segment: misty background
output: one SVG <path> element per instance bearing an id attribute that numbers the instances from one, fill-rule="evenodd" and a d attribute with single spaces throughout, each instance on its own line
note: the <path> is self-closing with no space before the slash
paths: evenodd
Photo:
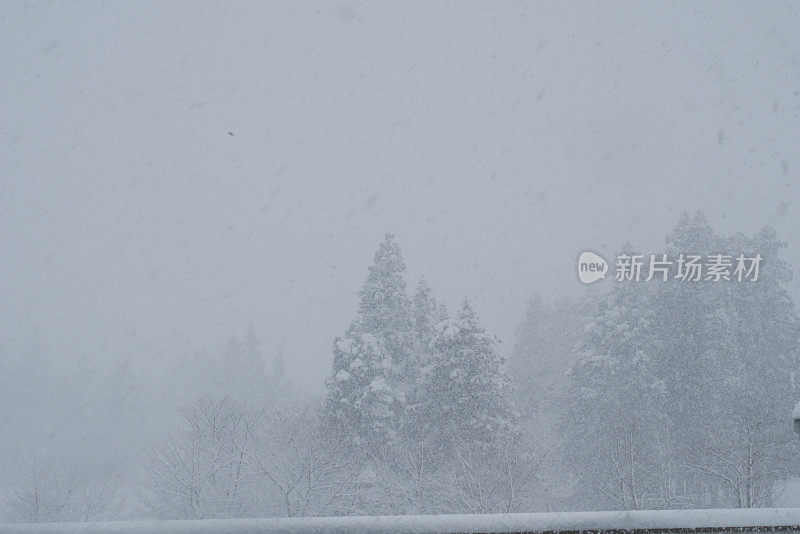
<path id="1" fill-rule="evenodd" d="M 256 337 L 265 369 L 288 393 L 277 398 L 323 396 L 332 361 L 331 342 L 351 322 L 370 262 L 386 231 L 393 231 L 402 247 L 410 288 L 421 274 L 452 312 L 467 295 L 487 329 L 504 339 L 497 351 L 509 357 L 530 297 L 579 297 L 587 290 L 577 281 L 575 261 L 582 250 L 593 249 L 610 259 L 627 241 L 646 254 L 666 251 L 665 239 L 683 212 L 701 210 L 718 233 L 751 235 L 767 224 L 789 245 L 782 253 L 796 276 L 800 249 L 800 186 L 797 155 L 800 148 L 800 42 L 797 5 L 789 3 L 626 4 L 466 3 L 33 3 L 11 2 L 0 6 L 0 303 L 0 359 L 15 409 L 4 414 L 0 443 L 0 476 L 8 479 L 18 457 L 59 447 L 93 450 L 112 465 L 135 460 L 138 448 L 174 424 L 176 407 L 213 387 L 204 383 L 232 338 Z M 106 405 L 118 407 L 127 399 L 148 399 L 132 410 L 140 419 L 118 436 L 108 435 L 121 424 L 108 414 L 77 413 L 81 425 L 53 415 L 56 402 L 41 391 L 77 398 L 93 375 L 127 377 Z M 796 302 L 800 294 L 797 277 L 786 288 Z M 48 379 L 37 378 L 36 369 L 48 369 Z"/>

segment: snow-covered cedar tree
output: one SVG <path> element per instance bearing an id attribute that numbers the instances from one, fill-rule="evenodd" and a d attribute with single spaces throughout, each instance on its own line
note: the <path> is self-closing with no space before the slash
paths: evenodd
<path id="1" fill-rule="evenodd" d="M 509 380 L 502 370 L 504 361 L 495 348 L 499 341 L 497 337 L 485 332 L 469 302 L 465 300 L 456 320 L 440 322 L 435 331 L 432 360 L 426 369 L 420 387 L 422 403 L 418 408 L 419 424 L 425 428 L 427 435 L 444 448 L 458 442 L 491 444 L 513 434 L 516 429 L 516 418 L 508 401 L 511 386 Z"/>
<path id="2" fill-rule="evenodd" d="M 405 267 L 400 250 L 392 234 L 387 233 L 370 266 L 367 279 L 360 292 L 360 301 L 357 317 L 347 330 L 345 337 L 334 341 L 334 359 L 331 373 L 325 384 L 328 390 L 324 419 L 332 431 L 372 450 L 383 446 L 396 435 L 404 414 L 406 394 L 408 390 L 409 360 L 413 345 L 411 304 L 403 277 Z"/>
<path id="3" fill-rule="evenodd" d="M 387 233 L 384 240 L 380 245 L 369 268 L 368 275 L 364 285 L 360 291 L 360 301 L 356 328 L 361 332 L 370 334 L 380 341 L 391 358 L 392 364 L 399 370 L 406 362 L 412 342 L 411 337 L 412 330 L 411 303 L 406 291 L 406 284 L 403 277 L 406 267 L 399 247 L 392 233 Z"/>
<path id="4" fill-rule="evenodd" d="M 431 290 L 424 278 L 420 278 L 413 299 L 412 317 L 413 321 L 413 332 L 415 339 L 415 346 L 427 351 L 430 345 L 434 328 L 438 322 L 438 312 L 439 308 L 435 299 L 431 294 Z"/>
<path id="5" fill-rule="evenodd" d="M 392 386 L 392 366 L 389 354 L 383 343 L 371 334 L 359 331 L 355 324 L 351 326 L 343 339 L 334 340 L 334 355 L 333 372 L 326 382 L 328 393 L 325 410 L 325 423 L 333 433 L 350 440 L 354 446 L 365 447 L 369 451 L 379 448 L 395 437 L 405 401 L 403 394 Z"/>
<path id="6" fill-rule="evenodd" d="M 433 351 L 433 342 L 436 325 L 441 321 L 440 317 L 443 312 L 443 305 L 438 305 L 424 279 L 420 278 L 412 302 L 412 343 L 411 352 L 405 369 L 403 382 L 406 386 L 406 415 L 403 422 L 406 437 L 416 439 L 420 437 L 417 411 L 424 402 L 423 392 L 421 390 L 422 378 L 426 368 L 430 365 Z"/>

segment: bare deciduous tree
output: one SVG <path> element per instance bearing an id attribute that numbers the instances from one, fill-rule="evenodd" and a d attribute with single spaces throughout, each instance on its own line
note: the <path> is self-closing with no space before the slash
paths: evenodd
<path id="1" fill-rule="evenodd" d="M 350 461 L 334 443 L 323 434 L 317 416 L 309 410 L 301 408 L 291 408 L 267 414 L 257 449 L 253 449 L 249 459 L 251 467 L 269 482 L 269 486 L 279 495 L 281 512 L 287 516 L 306 515 L 319 515 L 337 508 L 337 501 L 344 499 L 348 493 L 346 481 Z"/>
<path id="2" fill-rule="evenodd" d="M 13 516 L 15 520 L 23 522 L 47 522 L 60 521 L 68 519 L 71 500 L 77 489 L 78 483 L 78 477 L 74 462 L 64 463 L 52 462 L 45 464 L 36 461 L 28 468 L 19 468 L 17 476 L 17 482 L 10 492 L 9 499 Z"/>
<path id="3" fill-rule="evenodd" d="M 429 499 L 438 504 L 436 513 L 506 513 L 519 511 L 523 509 L 544 455 L 535 455 L 516 438 L 487 447 L 482 444 L 460 444 L 454 448 L 449 459 L 440 463 L 432 474 Z"/>
<path id="4" fill-rule="evenodd" d="M 80 521 L 87 521 L 99 519 L 107 519 L 106 514 L 122 505 L 122 497 L 120 493 L 120 478 L 117 474 L 106 477 L 93 475 L 82 478 L 75 496 L 75 510 L 79 513 Z"/>
<path id="5" fill-rule="evenodd" d="M 719 489 L 725 506 L 744 508 L 772 506 L 775 497 L 776 485 L 774 481 L 783 478 L 794 461 L 794 437 L 781 420 L 773 415 L 779 410 L 773 406 L 757 406 L 755 402 L 744 401 L 736 410 L 730 410 L 725 420 L 719 421 L 713 434 L 709 433 L 699 444 L 697 458 L 690 458 L 686 465 L 688 469 L 699 474 L 709 487 Z"/>
<path id="6" fill-rule="evenodd" d="M 104 519 L 123 502 L 119 494 L 119 477 L 115 475 L 104 477 L 82 473 L 74 460 L 66 461 L 50 460 L 46 462 L 34 461 L 26 467 L 19 468 L 16 483 L 12 488 L 8 498 L 13 519 L 22 522 L 86 521 Z"/>
<path id="7" fill-rule="evenodd" d="M 204 398 L 182 411 L 185 427 L 177 436 L 149 449 L 147 461 L 144 467 L 147 478 L 148 493 L 144 500 L 159 517 L 174 518 L 229 518 L 246 516 L 253 511 L 256 503 L 255 477 L 246 460 L 253 452 L 256 428 L 260 415 L 226 399 L 214 399 Z"/>

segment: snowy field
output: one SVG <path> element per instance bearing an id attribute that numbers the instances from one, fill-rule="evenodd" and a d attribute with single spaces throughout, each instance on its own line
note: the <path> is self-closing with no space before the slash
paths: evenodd
<path id="1" fill-rule="evenodd" d="M 225 534 L 288 533 L 374 533 L 383 532 L 406 533 L 480 533 L 489 532 L 502 533 L 601 531 L 717 531 L 721 529 L 733 529 L 737 531 L 800 531 L 800 508 L 766 508 L 760 509 L 667 510 L 653 511 L 581 512 L 530 514 L 441 515 L 292 518 L 217 520 L 146 521 L 0 525 L 0 533 L 116 533 L 139 534 L 161 533 L 170 534 L 208 533 Z"/>

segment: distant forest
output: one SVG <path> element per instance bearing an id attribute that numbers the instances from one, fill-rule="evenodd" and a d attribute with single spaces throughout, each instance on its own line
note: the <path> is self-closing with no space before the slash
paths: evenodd
<path id="1" fill-rule="evenodd" d="M 40 334 L 32 336 L 26 350 L 0 358 L 0 419 L 2 451 L 12 456 L 17 469 L 3 475 L 4 518 L 24 522 L 151 518 L 226 518 L 239 517 L 735 507 L 767 507 L 779 500 L 785 481 L 797 475 L 798 443 L 789 416 L 800 395 L 800 317 L 787 289 L 793 270 L 778 254 L 785 245 L 769 227 L 752 236 L 717 234 L 701 213 L 683 215 L 666 237 L 664 254 L 762 254 L 763 260 L 758 281 L 687 282 L 670 275 L 667 281 L 615 282 L 610 276 L 578 298 L 532 298 L 516 332 L 507 362 L 498 349 L 499 339 L 483 327 L 479 311 L 468 299 L 449 310 L 422 278 L 409 284 L 399 242 L 389 233 L 375 253 L 349 327 L 332 344 L 325 398 L 306 395 L 287 375 L 281 355 L 264 354 L 252 327 L 233 337 L 218 355 L 199 357 L 189 346 L 167 373 L 158 373 L 135 353 L 122 355 L 107 371 L 79 364 L 68 373 L 54 372 Z"/>

